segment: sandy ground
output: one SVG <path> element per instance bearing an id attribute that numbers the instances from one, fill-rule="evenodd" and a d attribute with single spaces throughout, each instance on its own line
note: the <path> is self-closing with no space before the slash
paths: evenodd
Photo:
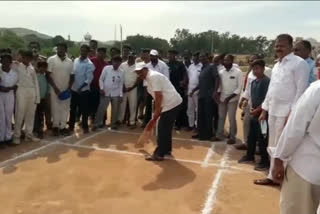
<path id="1" fill-rule="evenodd" d="M 254 166 L 238 164 L 237 160 L 244 154 L 221 142 L 201 142 L 191 139 L 192 132 L 174 132 L 173 149 L 173 156 L 160 163 L 151 163 L 144 160 L 144 155 L 153 153 L 155 139 L 141 149 L 134 146 L 142 129 L 129 130 L 125 127 L 116 132 L 105 129 L 85 135 L 78 131 L 74 136 L 55 138 L 49 136 L 40 143 L 27 143 L 0 151 L 0 196 L 2 204 L 0 213 L 7 214 L 90 214 L 94 213 L 99 214 L 105 213 L 112 214 L 194 214 L 274 214 L 279 213 L 279 189 L 275 188 L 255 186 L 252 181 L 257 178 L 263 178 L 266 174 L 252 170 Z M 238 138 L 242 136 L 241 122 L 239 119 Z"/>

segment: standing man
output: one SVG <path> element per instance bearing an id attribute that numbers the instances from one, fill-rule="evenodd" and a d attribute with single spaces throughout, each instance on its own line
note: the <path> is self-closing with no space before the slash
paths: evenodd
<path id="1" fill-rule="evenodd" d="M 36 73 L 31 63 L 33 56 L 32 51 L 21 51 L 21 62 L 14 63 L 12 66 L 13 69 L 17 70 L 18 76 L 18 82 L 17 84 L 18 88 L 16 94 L 15 118 L 14 137 L 13 144 L 20 144 L 21 131 L 23 122 L 24 120 L 25 127 L 25 131 L 26 141 L 34 142 L 38 142 L 40 140 L 32 135 L 32 131 L 33 132 L 36 107 L 40 100 L 39 87 L 37 78 Z"/>
<path id="2" fill-rule="evenodd" d="M 164 160 L 164 155 L 171 155 L 172 145 L 172 131 L 176 117 L 178 112 L 179 106 L 182 102 L 182 98 L 177 92 L 174 87 L 170 82 L 169 79 L 162 74 L 158 72 L 150 70 L 144 63 L 138 63 L 135 69 L 139 77 L 140 78 L 146 80 L 148 93 L 151 94 L 155 101 L 155 109 L 153 117 L 149 122 L 146 127 L 146 131 L 151 131 L 154 126 L 159 118 L 160 118 L 158 125 L 157 147 L 154 152 L 152 156 L 146 158 L 146 160 L 151 161 L 160 161 Z"/>
<path id="3" fill-rule="evenodd" d="M 188 127 L 187 114 L 186 115 L 187 109 L 187 96 L 185 95 L 185 91 L 187 79 L 187 74 L 186 69 L 183 63 L 176 60 L 176 57 L 179 51 L 172 49 L 168 51 L 168 57 L 169 61 L 167 64 L 169 68 L 170 80 L 172 84 L 183 99 L 183 101 L 178 112 L 178 113 L 175 124 L 176 126 L 176 130 L 180 130 L 183 127 Z"/>
<path id="4" fill-rule="evenodd" d="M 71 87 L 74 81 L 74 77 L 73 64 L 72 60 L 66 55 L 67 51 L 67 43 L 57 43 L 57 54 L 49 58 L 47 62 L 48 64 L 48 81 L 51 86 L 50 93 L 51 103 L 51 107 L 53 119 L 53 135 L 58 136 L 59 134 L 66 135 L 70 134 L 69 130 L 65 127 L 68 119 L 70 108 L 70 99 L 60 100 L 59 97 L 60 93 L 66 90 L 71 90 Z"/>
<path id="5" fill-rule="evenodd" d="M 215 135 L 213 135 L 213 130 L 212 125 L 213 123 L 214 111 L 216 107 L 214 99 L 216 90 L 219 85 L 219 80 L 218 71 L 216 66 L 211 64 L 208 59 L 209 55 L 208 53 L 200 53 L 200 61 L 203 65 L 199 76 L 199 81 L 198 86 L 194 88 L 191 92 L 189 96 L 193 97 L 193 94 L 199 89 L 198 102 L 198 127 L 199 133 L 191 138 L 199 138 L 199 140 L 216 140 Z M 214 123 L 215 133 L 217 129 L 217 124 Z"/>
<path id="6" fill-rule="evenodd" d="M 104 68 L 104 67 L 108 65 L 106 61 L 105 62 L 107 48 L 100 47 L 97 52 L 97 56 L 95 57 L 90 58 L 90 59 L 95 67 L 95 69 L 93 73 L 93 79 L 91 83 L 90 90 L 90 111 L 89 116 L 91 117 L 91 121 L 94 122 L 96 113 L 99 105 L 100 97 L 99 79 Z"/>
<path id="7" fill-rule="evenodd" d="M 299 99 L 291 113 L 288 121 L 281 135 L 274 155 L 275 161 L 272 173 L 273 179 L 277 182 L 282 183 L 280 201 L 280 214 L 286 214 L 301 213 L 316 214 L 320 199 L 320 170 L 319 166 L 320 160 L 320 137 L 319 133 L 320 121 L 320 80 L 311 85 Z M 285 161 L 287 163 L 285 169 L 284 165 Z"/>
<path id="8" fill-rule="evenodd" d="M 198 110 L 198 92 L 191 94 L 192 91 L 198 86 L 199 82 L 199 76 L 203 65 L 202 64 L 199 59 L 199 56 L 200 52 L 197 52 L 193 54 L 193 62 L 189 67 L 187 71 L 188 73 L 188 110 L 187 110 L 189 126 L 189 130 L 195 129 L 196 127 L 196 122 L 198 118 L 197 116 Z"/>
<path id="9" fill-rule="evenodd" d="M 159 59 L 159 55 L 157 50 L 151 50 L 150 53 L 150 61 L 147 65 L 150 71 L 151 70 L 156 71 L 162 74 L 169 79 L 170 77 L 169 73 L 169 69 L 165 62 Z M 144 128 L 149 121 L 150 121 L 152 113 L 152 96 L 149 94 L 147 94 L 147 90 L 145 89 L 146 99 L 146 108 L 144 118 L 144 122 L 142 126 Z M 144 83 L 146 89 L 147 83 L 145 80 Z"/>
<path id="10" fill-rule="evenodd" d="M 136 126 L 135 122 L 137 105 L 137 93 L 138 77 L 135 71 L 135 67 L 136 65 L 135 61 L 136 59 L 136 55 L 133 51 L 128 54 L 128 60 L 125 62 L 121 64 L 120 68 L 123 72 L 124 80 L 123 98 L 121 103 L 119 116 L 118 119 L 120 122 L 124 121 L 127 104 L 129 104 L 130 117 L 129 120 L 129 125 L 131 128 L 135 128 Z"/>
<path id="11" fill-rule="evenodd" d="M 234 57 L 230 54 L 225 56 L 224 61 L 224 68 L 219 73 L 220 78 L 221 82 L 220 91 L 219 115 L 218 133 L 218 137 L 223 137 L 226 116 L 228 112 L 228 115 L 230 127 L 229 134 L 230 137 L 226 144 L 236 144 L 237 127 L 236 118 L 236 113 L 242 85 L 242 80 L 243 74 L 240 70 L 233 66 Z"/>
<path id="12" fill-rule="evenodd" d="M 192 55 L 191 51 L 189 50 L 185 50 L 183 56 L 184 60 L 183 61 L 184 66 L 185 64 L 185 66 L 187 70 L 192 63 L 191 59 Z"/>
<path id="13" fill-rule="evenodd" d="M 74 79 L 71 90 L 72 95 L 71 100 L 70 116 L 69 121 L 69 128 L 71 132 L 73 132 L 76 118 L 76 110 L 78 107 L 82 115 L 82 128 L 84 133 L 88 133 L 89 131 L 88 127 L 89 101 L 90 85 L 93 79 L 93 72 L 95 68 L 93 64 L 88 57 L 88 52 L 89 54 L 90 49 L 88 45 L 82 45 L 80 49 L 80 57 L 76 58 L 73 65 Z"/>
<path id="14" fill-rule="evenodd" d="M 315 75 L 314 74 L 314 70 L 315 64 L 314 60 L 312 60 L 310 56 L 312 48 L 311 44 L 309 41 L 305 40 L 302 40 L 295 44 L 294 50 L 294 54 L 304 59 L 307 63 L 309 67 L 310 72 L 309 75 L 309 85 L 317 79 Z"/>
<path id="15" fill-rule="evenodd" d="M 309 82 L 310 70 L 307 63 L 301 58 L 294 55 L 292 51 L 293 45 L 293 40 L 291 36 L 287 34 L 281 34 L 277 36 L 275 44 L 275 51 L 279 61 L 273 66 L 272 75 L 267 95 L 262 105 L 263 110 L 258 121 L 266 120 L 268 114 L 269 134 L 268 150 L 270 157 L 270 168 L 268 178 L 256 180 L 253 182 L 258 185 L 278 185 L 278 183 L 274 182 L 271 174 L 274 163 L 273 159 L 275 150 L 284 127 L 291 112 L 300 97 L 308 86 Z"/>

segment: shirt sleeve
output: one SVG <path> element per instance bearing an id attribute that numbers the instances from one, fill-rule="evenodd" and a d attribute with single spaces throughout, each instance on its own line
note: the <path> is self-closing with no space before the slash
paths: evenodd
<path id="1" fill-rule="evenodd" d="M 124 79 L 124 72 L 122 71 L 120 83 L 120 97 L 123 97 L 123 93 Z"/>
<path id="2" fill-rule="evenodd" d="M 90 85 L 93 79 L 94 78 L 93 73 L 95 69 L 95 65 L 94 67 L 93 63 L 89 63 L 88 65 L 88 69 L 86 73 L 84 74 L 86 74 L 86 78 L 85 83 L 89 85 Z"/>
<path id="3" fill-rule="evenodd" d="M 243 97 L 247 99 L 249 99 L 250 98 L 249 93 L 250 89 L 251 91 L 252 80 L 251 82 L 249 78 L 247 78 L 247 81 L 245 85 L 245 90 L 243 94 Z"/>
<path id="4" fill-rule="evenodd" d="M 300 144 L 302 144 L 307 131 L 307 129 L 320 103 L 320 99 L 318 95 L 319 91 L 316 87 L 308 89 L 301 97 L 297 103 L 296 106 L 289 116 L 289 119 L 284 129 L 280 138 L 273 157 L 286 161 L 288 161 L 294 153 Z"/>
<path id="5" fill-rule="evenodd" d="M 294 99 L 293 104 L 291 108 L 291 110 L 293 109 L 301 95 L 302 95 L 308 86 L 309 84 L 309 74 L 310 74 L 308 65 L 305 61 L 301 61 L 297 66 L 297 67 L 294 72 L 294 79 L 296 86 L 296 95 Z"/>
<path id="6" fill-rule="evenodd" d="M 156 78 L 153 76 L 154 77 L 150 77 L 151 82 L 150 80 L 149 84 L 150 82 L 152 89 L 153 92 L 157 91 L 161 91 L 163 90 L 162 87 L 162 79 L 158 78 Z"/>
<path id="7" fill-rule="evenodd" d="M 107 67 L 105 67 L 102 72 L 99 79 L 99 86 L 100 90 L 103 90 L 104 88 L 104 82 L 106 78 L 107 74 L 106 69 L 107 71 Z"/>
<path id="8" fill-rule="evenodd" d="M 161 73 L 167 77 L 169 79 L 170 79 L 169 68 L 164 62 L 161 69 L 163 71 Z"/>
<path id="9" fill-rule="evenodd" d="M 242 73 L 239 69 L 237 72 L 238 72 L 237 77 L 237 87 L 233 93 L 239 95 L 241 92 L 243 79 L 242 81 Z"/>
<path id="10" fill-rule="evenodd" d="M 53 67 L 52 58 L 50 58 L 52 57 L 48 58 L 47 62 L 48 66 L 47 70 L 48 70 L 49 73 L 52 73 L 53 69 Z"/>

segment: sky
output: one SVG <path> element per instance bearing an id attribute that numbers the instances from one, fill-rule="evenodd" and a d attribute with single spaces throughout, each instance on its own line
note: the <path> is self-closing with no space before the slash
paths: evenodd
<path id="1" fill-rule="evenodd" d="M 60 35 L 66 38 L 69 34 L 72 40 L 79 41 L 83 40 L 83 36 L 88 32 L 92 35 L 93 39 L 104 41 L 114 40 L 115 25 L 117 25 L 117 39 L 120 39 L 119 27 L 121 23 L 123 30 L 123 37 L 139 34 L 162 38 L 168 40 L 173 37 L 176 29 L 181 28 L 189 29 L 193 33 L 214 30 L 222 33 L 228 31 L 232 34 L 237 34 L 243 36 L 254 36 L 263 35 L 271 39 L 281 33 L 288 33 L 295 37 L 314 38 L 320 41 L 320 15 L 319 10 L 320 2 L 312 1 L 201 1 L 112 1 L 105 2 L 81 1 L 47 1 L 24 2 L 0 1 L 0 27 L 25 27 L 51 36 Z"/>

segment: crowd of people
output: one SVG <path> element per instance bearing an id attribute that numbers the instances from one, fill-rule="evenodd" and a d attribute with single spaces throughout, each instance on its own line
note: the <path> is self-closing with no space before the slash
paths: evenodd
<path id="1" fill-rule="evenodd" d="M 281 213 L 314 213 L 319 203 L 320 182 L 316 164 L 320 161 L 319 135 L 316 128 L 320 125 L 319 103 L 320 99 L 316 93 L 320 90 L 320 83 L 315 82 L 319 77 L 317 70 L 320 59 L 312 59 L 310 55 L 312 48 L 310 42 L 303 40 L 294 44 L 291 35 L 281 34 L 276 39 L 275 47 L 276 61 L 272 68 L 267 67 L 262 54 L 252 54 L 248 60 L 249 68 L 245 74 L 235 62 L 234 56 L 230 54 L 211 55 L 202 51 L 191 52 L 187 50 L 181 53 L 174 49 L 168 50 L 168 59 L 163 59 L 155 49 L 143 49 L 138 57 L 129 44 L 124 46 L 122 51 L 115 47 L 110 48 L 110 60 L 106 60 L 107 48 L 98 47 L 98 42 L 92 39 L 89 44 L 81 45 L 79 57 L 73 60 L 68 57 L 68 46 L 64 43 L 56 44 L 56 54 L 48 58 L 39 55 L 40 45 L 36 42 L 29 43 L 29 50 L 20 50 L 14 60 L 10 49 L 1 49 L 0 86 L 0 146 L 20 144 L 22 140 L 36 142 L 44 137 L 45 130 L 51 130 L 54 136 L 73 134 L 77 121 L 84 133 L 105 127 L 107 116 L 106 111 L 111 102 L 111 118 L 110 128 L 116 130 L 124 126 L 134 129 L 139 125 L 150 130 L 159 118 L 158 146 L 152 156 L 148 160 L 161 161 L 165 155 L 171 155 L 171 129 L 194 131 L 193 138 L 203 141 L 220 141 L 227 138 L 227 144 L 235 144 L 236 149 L 246 151 L 238 163 L 254 163 L 258 153 L 260 159 L 254 170 L 269 171 L 267 178 L 253 181 L 258 185 L 278 185 L 283 182 Z M 237 144 L 237 109 L 242 110 L 243 130 L 243 141 Z M 228 114 L 229 130 L 225 131 L 225 121 Z M 304 194 L 292 196 L 297 188 Z M 302 202 L 297 199 L 307 195 L 309 199 Z"/>

